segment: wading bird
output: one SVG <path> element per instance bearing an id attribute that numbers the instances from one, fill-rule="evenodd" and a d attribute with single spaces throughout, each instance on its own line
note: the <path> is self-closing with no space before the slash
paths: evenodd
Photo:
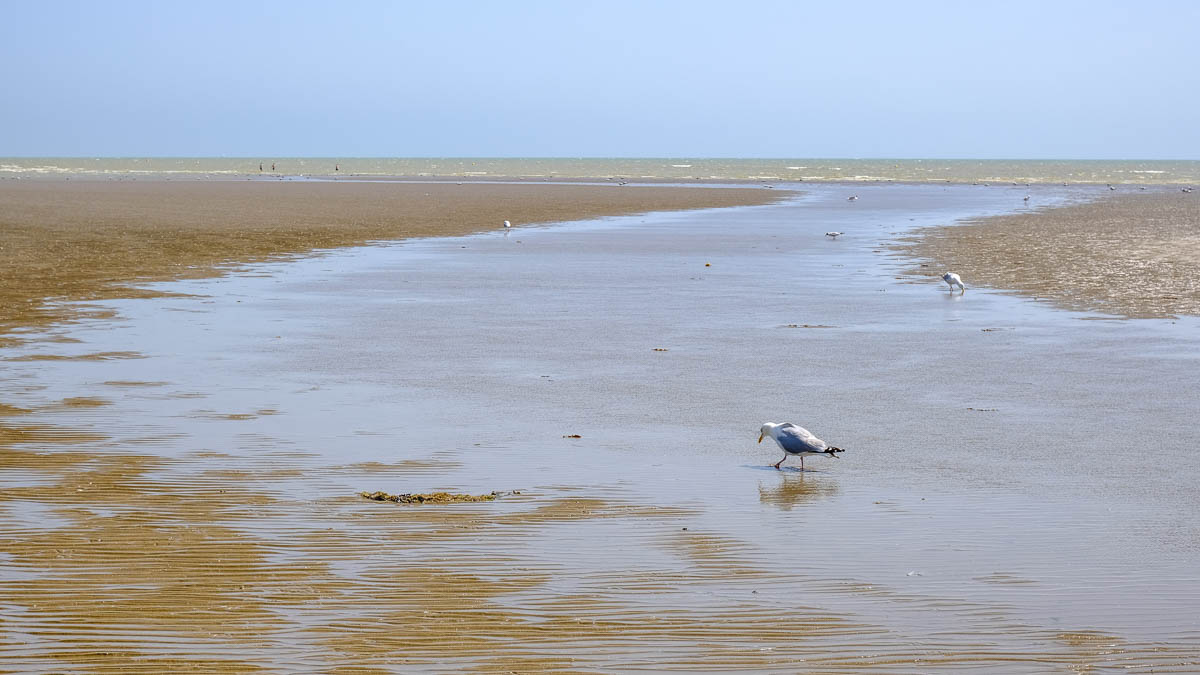
<path id="1" fill-rule="evenodd" d="M 963 284 L 959 275 L 951 272 L 946 272 L 941 278 L 948 284 L 951 291 L 957 286 L 960 288 L 962 293 L 965 293 L 965 287 Z"/>
<path id="2" fill-rule="evenodd" d="M 844 452 L 843 449 L 830 446 L 807 430 L 792 423 L 764 423 L 760 430 L 759 444 L 766 437 L 771 437 L 785 453 L 784 457 L 773 466 L 779 470 L 782 464 L 790 455 L 796 455 L 800 457 L 802 472 L 804 468 L 804 455 L 811 454 L 827 454 L 834 458 L 838 458 L 835 453 Z"/>

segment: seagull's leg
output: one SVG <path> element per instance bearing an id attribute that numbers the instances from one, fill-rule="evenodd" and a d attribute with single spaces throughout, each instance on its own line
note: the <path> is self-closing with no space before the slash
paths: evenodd
<path id="1" fill-rule="evenodd" d="M 803 455 L 800 455 L 801 467 L 801 471 L 803 472 L 804 470 L 805 472 Z"/>
<path id="2" fill-rule="evenodd" d="M 777 462 L 774 466 L 777 470 L 781 468 L 781 464 L 787 459 L 787 454 L 785 453 L 784 457 L 778 462 Z"/>

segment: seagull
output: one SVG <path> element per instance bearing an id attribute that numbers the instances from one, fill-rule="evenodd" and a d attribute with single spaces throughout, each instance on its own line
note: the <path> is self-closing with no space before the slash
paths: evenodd
<path id="1" fill-rule="evenodd" d="M 780 465 L 791 455 L 799 455 L 801 462 L 801 470 L 804 471 L 804 454 L 827 454 L 834 458 L 838 458 L 835 453 L 844 452 L 843 449 L 830 446 L 807 430 L 792 423 L 764 423 L 760 430 L 759 444 L 767 435 L 775 440 L 780 447 L 785 453 L 784 457 L 774 465 L 776 469 L 780 469 Z"/>
<path id="2" fill-rule="evenodd" d="M 965 287 L 963 284 L 959 275 L 951 272 L 946 272 L 941 278 L 949 285 L 951 292 L 956 285 L 965 293 Z"/>
<path id="3" fill-rule="evenodd" d="M 854 195 L 847 198 L 848 201 L 854 201 L 858 199 L 858 195 Z"/>
<path id="4" fill-rule="evenodd" d="M 843 234 L 842 232 L 838 231 L 830 231 L 832 232 L 827 232 L 826 231 L 825 236 L 833 238 L 835 238 Z"/>
<path id="5" fill-rule="evenodd" d="M 506 228 L 511 228 L 512 226 L 510 221 L 504 219 L 503 223 L 503 227 Z"/>
<path id="6" fill-rule="evenodd" d="M 1028 202 L 1030 201 L 1030 195 L 1025 195 L 1023 199 L 1023 201 Z"/>

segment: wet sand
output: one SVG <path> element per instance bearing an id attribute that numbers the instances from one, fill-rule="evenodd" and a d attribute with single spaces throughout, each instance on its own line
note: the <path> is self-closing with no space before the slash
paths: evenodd
<path id="1" fill-rule="evenodd" d="M 855 187 L 858 202 L 834 185 L 787 203 L 733 210 L 664 214 L 336 251 L 319 258 L 254 265 L 223 277 L 150 285 L 145 298 L 96 302 L 98 314 L 5 350 L 0 428 L 5 430 L 0 504 L 0 667 L 19 672 L 160 672 L 167 670 L 306 672 L 625 672 L 633 670 L 900 672 L 1190 672 L 1200 664 L 1197 492 L 1195 324 L 1097 322 L 986 290 L 951 296 L 937 283 L 895 283 L 899 265 L 884 249 L 897 231 L 1006 210 L 1010 194 L 967 187 Z M 837 462 L 812 459 L 808 473 L 771 470 L 777 451 L 754 443 L 761 421 L 794 419 L 848 450 Z M 413 506 L 363 500 L 360 491 L 518 493 L 483 503 Z M 1145 454 L 1096 452 L 1097 430 L 1148 448 Z"/>
<path id="2" fill-rule="evenodd" d="M 696 189 L 603 185 L 512 185 L 339 181 L 199 180 L 82 180 L 78 177 L 0 182 L 0 339 L 13 328 L 64 320 L 64 306 L 45 304 L 47 298 L 70 300 L 129 297 L 132 282 L 209 275 L 219 266 L 380 240 L 463 234 L 499 228 L 504 220 L 523 225 L 655 211 L 769 203 L 779 194 L 761 189 Z"/>
<path id="3" fill-rule="evenodd" d="M 218 450 L 190 450 L 181 458 L 150 452 L 176 435 L 168 431 L 121 437 L 113 433 L 114 401 L 139 397 L 169 384 L 157 377 L 104 379 L 95 395 L 67 396 L 29 408 L 6 402 L 40 390 L 35 370 L 15 377 L 11 369 L 0 382 L 0 480 L 2 484 L 0 578 L 2 614 L 26 618 L 0 622 L 0 671 L 67 670 L 145 672 L 188 670 L 249 672 L 285 623 L 272 614 L 293 602 L 324 601 L 348 592 L 344 579 L 310 556 L 330 545 L 332 560 L 352 561 L 385 544 L 355 545 L 339 535 L 310 535 L 310 505 L 265 488 L 264 480 L 299 474 L 285 453 L 249 471 Z M 380 240 L 453 235 L 498 228 L 504 219 L 521 226 L 651 211 L 708 208 L 771 202 L 781 195 L 763 190 L 616 186 L 158 180 L 90 181 L 63 179 L 0 182 L 0 338 L 34 351 L 4 358 L 12 365 L 137 361 L 146 355 L 125 349 L 71 354 L 45 353 L 84 342 L 61 325 L 68 320 L 101 327 L 122 318 L 99 300 L 118 298 L 148 298 L 176 291 L 146 289 L 154 280 L 210 277 L 266 260 Z M 430 603 L 454 612 L 465 611 L 492 592 L 484 581 L 432 572 L 394 578 L 398 589 L 416 587 L 420 602 L 400 611 L 421 626 L 432 626 L 435 645 L 458 639 L 460 629 L 440 628 L 420 612 Z M 303 564 L 273 561 L 286 548 L 228 523 L 267 515 L 270 519 L 302 513 L 304 538 L 316 536 Z M 447 468 L 443 461 L 368 463 L 344 470 L 389 475 Z M 279 412 L 258 407 L 250 411 L 192 413 L 190 417 L 237 424 Z M 196 651 L 182 646 L 205 636 L 219 636 L 222 648 Z M 577 510 L 568 504 L 550 519 L 590 518 L 594 509 Z M 446 528 L 461 528 L 456 513 L 426 513 Z M 167 395 L 186 401 L 212 394 L 188 390 Z M 150 645 L 166 641 L 179 647 L 160 650 Z M 268 658 L 272 670 L 287 664 Z M 179 343 L 197 345 L 193 334 Z M 296 662 L 284 669 L 308 670 Z"/>
<path id="4" fill-rule="evenodd" d="M 1142 193 L 1104 196 L 1086 203 L 982 219 L 947 227 L 928 228 L 917 233 L 902 250 L 931 262 L 935 268 L 957 271 L 968 284 L 1011 290 L 1073 309 L 1140 318 L 1200 315 L 1200 195 L 1162 188 Z"/>

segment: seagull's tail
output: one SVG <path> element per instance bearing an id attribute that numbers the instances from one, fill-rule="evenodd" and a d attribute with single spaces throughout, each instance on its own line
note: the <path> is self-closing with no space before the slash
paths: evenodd
<path id="1" fill-rule="evenodd" d="M 824 453 L 829 454 L 836 459 L 837 457 L 836 453 L 844 452 L 844 449 L 839 448 L 835 447 L 829 447 Z"/>

